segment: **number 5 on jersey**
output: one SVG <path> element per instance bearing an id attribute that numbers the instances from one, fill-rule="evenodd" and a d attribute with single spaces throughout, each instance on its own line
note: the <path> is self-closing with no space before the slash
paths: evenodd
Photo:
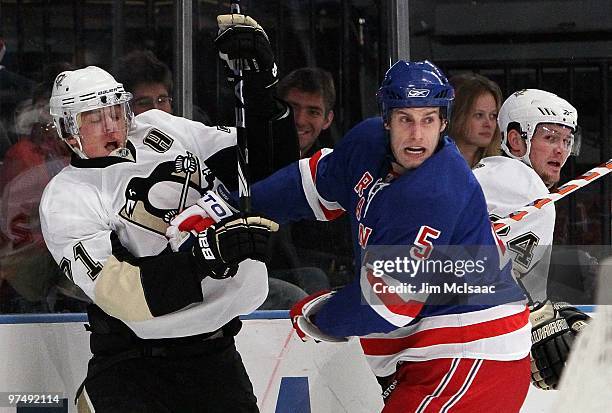
<path id="1" fill-rule="evenodd" d="M 442 232 L 431 227 L 425 225 L 420 228 L 416 238 L 414 242 L 414 246 L 410 250 L 410 255 L 413 259 L 424 260 L 430 257 L 433 247 L 433 246 L 431 241 L 437 239 Z"/>

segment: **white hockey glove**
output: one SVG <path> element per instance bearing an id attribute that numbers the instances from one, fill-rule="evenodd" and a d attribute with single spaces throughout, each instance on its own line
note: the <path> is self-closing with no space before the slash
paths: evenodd
<path id="1" fill-rule="evenodd" d="M 169 226 L 166 231 L 166 236 L 169 240 L 171 248 L 174 252 L 185 251 L 190 250 L 195 243 L 197 234 L 203 231 L 213 224 L 234 214 L 235 210 L 218 195 L 212 191 L 207 191 L 203 197 L 199 199 L 196 203 L 185 210 L 172 219 Z"/>
<path id="2" fill-rule="evenodd" d="M 170 221 L 170 225 L 166 230 L 166 237 L 168 238 L 172 251 L 176 252 L 180 252 L 188 250 L 192 247 L 195 242 L 196 236 L 198 232 L 202 231 L 216 222 L 198 205 L 192 205 Z"/>
<path id="3" fill-rule="evenodd" d="M 584 313 L 564 302 L 554 303 L 548 301 L 533 309 L 530 315 L 530 320 L 532 324 L 532 346 L 530 355 L 531 361 L 531 375 L 532 383 L 535 387 L 545 390 L 555 389 L 558 385 L 576 335 L 586 326 L 590 317 Z"/>
<path id="4" fill-rule="evenodd" d="M 217 15 L 217 21 L 219 29 L 218 35 L 214 41 L 219 53 L 220 58 L 225 62 L 231 71 L 238 69 L 248 72 L 262 74 L 262 80 L 266 89 L 277 82 L 277 68 L 271 46 L 267 35 L 261 26 L 249 16 L 238 14 Z"/>
<path id="5" fill-rule="evenodd" d="M 325 341 L 328 342 L 345 342 L 349 340 L 345 337 L 338 337 L 329 335 L 324 333 L 311 321 L 313 317 L 325 303 L 328 299 L 332 297 L 334 293 L 327 290 L 324 290 L 317 293 L 307 296 L 294 305 L 290 311 L 290 316 L 293 327 L 301 340 L 305 342 L 313 338 L 315 342 Z"/>

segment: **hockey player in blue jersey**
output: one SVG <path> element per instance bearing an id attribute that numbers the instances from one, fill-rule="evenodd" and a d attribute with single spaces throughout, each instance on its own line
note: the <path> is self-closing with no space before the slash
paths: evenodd
<path id="1" fill-rule="evenodd" d="M 433 63 L 397 61 L 388 71 L 377 95 L 382 116 L 365 120 L 353 128 L 339 143 L 334 151 L 325 149 L 282 170 L 252 187 L 253 208 L 280 222 L 303 219 L 330 220 L 344 213 L 349 214 L 356 258 L 372 251 L 392 255 L 393 248 L 402 247 L 414 259 L 425 259 L 450 246 L 480 246 L 484 250 L 496 247 L 482 191 L 456 147 L 444 134 L 453 98 L 453 90 L 443 73 Z M 363 259 L 355 279 L 343 289 L 309 296 L 292 308 L 290 314 L 297 333 L 304 340 L 340 341 L 352 336 L 359 337 L 368 363 L 384 388 L 385 412 L 440 411 L 475 412 L 486 406 L 488 411 L 515 412 L 521 408 L 529 386 L 530 325 L 524 295 L 511 276 L 509 265 L 501 269 L 496 251 L 483 259 L 483 273 L 459 278 L 456 283 L 470 292 L 456 290 L 442 295 L 388 289 L 402 284 L 393 276 L 375 274 L 371 259 Z M 420 271 L 415 278 L 436 284 L 434 278 Z M 486 296 L 474 290 L 483 286 L 495 292 Z"/>

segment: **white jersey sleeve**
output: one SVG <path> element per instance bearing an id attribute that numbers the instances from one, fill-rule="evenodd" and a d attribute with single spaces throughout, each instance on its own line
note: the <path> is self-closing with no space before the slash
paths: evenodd
<path id="1" fill-rule="evenodd" d="M 552 202 L 540 210 L 529 214 L 520 221 L 513 223 L 506 231 L 497 234 L 506 246 L 506 252 L 513 262 L 513 272 L 517 280 L 523 287 L 532 302 L 545 300 L 548 274 L 556 213 Z M 520 161 L 500 156 L 483 158 L 473 171 L 484 192 L 488 211 L 492 221 L 506 217 L 511 213 L 540 198 L 548 196 L 549 191 L 535 171 Z"/>

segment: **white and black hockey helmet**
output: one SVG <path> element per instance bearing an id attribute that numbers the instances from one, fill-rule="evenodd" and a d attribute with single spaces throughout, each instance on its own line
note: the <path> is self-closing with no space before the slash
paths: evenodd
<path id="1" fill-rule="evenodd" d="M 112 106 L 120 105 L 126 124 L 126 131 L 129 130 L 133 115 L 128 102 L 132 99 L 132 94 L 125 91 L 123 85 L 115 80 L 113 76 L 101 68 L 92 66 L 72 71 L 64 71 L 57 76 L 54 82 L 50 103 L 50 113 L 60 138 L 65 141 L 72 136 L 76 139 L 78 147 L 68 145 L 80 158 L 88 158 L 83 151 L 80 130 L 80 115 L 85 112 Z"/>
<path id="2" fill-rule="evenodd" d="M 530 156 L 531 140 L 538 125 L 543 123 L 558 124 L 569 128 L 572 132 L 572 141 L 570 154 L 577 155 L 580 148 L 580 136 L 576 133 L 578 129 L 577 120 L 577 110 L 567 101 L 552 93 L 537 89 L 524 89 L 511 94 L 501 106 L 498 116 L 498 122 L 502 137 L 501 148 L 511 158 L 518 159 L 531 166 Z M 512 129 L 517 129 L 526 143 L 526 153 L 522 156 L 516 156 L 511 153 L 508 143 L 508 132 Z"/>

